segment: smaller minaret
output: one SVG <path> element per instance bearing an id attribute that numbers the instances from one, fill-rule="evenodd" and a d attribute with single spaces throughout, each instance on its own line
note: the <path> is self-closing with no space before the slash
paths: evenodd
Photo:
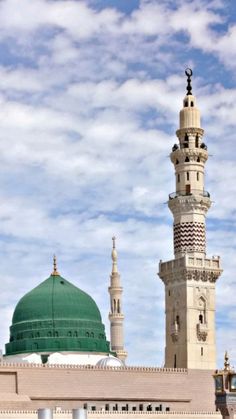
<path id="1" fill-rule="evenodd" d="M 110 277 L 110 286 L 108 289 L 110 296 L 110 311 L 109 315 L 110 325 L 110 332 L 111 350 L 116 352 L 118 358 L 125 362 L 126 356 L 127 358 L 127 353 L 124 349 L 123 326 L 124 316 L 122 313 L 122 295 L 123 289 L 120 283 L 120 275 L 118 271 L 117 264 L 117 260 L 118 258 L 116 248 L 115 237 L 112 237 L 113 245 L 111 256 L 112 258 L 112 271 Z"/>

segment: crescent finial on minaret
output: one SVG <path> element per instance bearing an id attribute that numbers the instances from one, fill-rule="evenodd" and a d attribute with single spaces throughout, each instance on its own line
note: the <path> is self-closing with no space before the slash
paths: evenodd
<path id="1" fill-rule="evenodd" d="M 186 88 L 187 90 L 187 95 L 192 95 L 192 88 L 191 81 L 191 77 L 193 73 L 192 69 L 188 68 L 185 71 L 185 73 L 187 77 L 187 84 Z"/>

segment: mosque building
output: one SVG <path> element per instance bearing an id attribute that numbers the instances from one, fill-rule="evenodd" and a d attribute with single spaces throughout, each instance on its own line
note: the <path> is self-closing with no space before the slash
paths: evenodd
<path id="1" fill-rule="evenodd" d="M 191 80 L 192 70 L 186 69 L 187 90 L 180 113 L 180 123 L 177 132 L 178 144 L 174 144 L 170 157 L 175 169 L 176 191 L 170 194 L 168 204 L 174 218 L 174 260 L 159 263 L 159 276 L 165 285 L 166 340 L 164 368 L 128 367 L 123 331 L 122 285 L 117 263 L 118 259 L 115 236 L 113 237 L 112 258 L 112 268 L 109 287 L 110 303 L 110 343 L 107 338 L 99 309 L 93 298 L 59 275 L 55 256 L 53 272 L 47 279 L 20 299 L 13 314 L 9 340 L 0 364 L 0 418 L 5 417 L 2 412 L 7 409 L 25 413 L 47 407 L 65 410 L 81 407 L 88 409 L 88 413 L 99 418 L 106 415 L 158 414 L 177 418 L 186 417 L 219 418 L 219 414 L 215 412 L 213 371 L 216 367 L 215 321 L 215 284 L 222 271 L 219 256 L 208 257 L 206 253 L 205 218 L 211 203 L 210 194 L 204 190 L 204 169 L 208 156 L 207 147 L 203 141 L 204 132 L 200 123 L 200 113 L 196 105 L 196 99 L 192 92 Z"/>
<path id="2" fill-rule="evenodd" d="M 113 238 L 113 248 L 112 252 L 113 266 L 109 290 L 111 297 L 111 312 L 109 316 L 111 323 L 111 345 L 106 339 L 105 328 L 102 321 L 100 312 L 94 300 L 87 294 L 59 275 L 56 264 L 56 257 L 54 257 L 54 268 L 51 276 L 19 300 L 14 312 L 10 329 L 10 341 L 6 345 L 6 353 L 4 357 L 4 362 L 15 362 L 60 364 L 85 365 L 108 365 L 120 366 L 124 363 L 118 358 L 125 359 L 126 355 L 123 346 L 123 329 L 122 325 L 124 317 L 121 312 L 121 297 L 122 289 L 117 268 L 117 255 L 115 247 L 115 238 Z"/>

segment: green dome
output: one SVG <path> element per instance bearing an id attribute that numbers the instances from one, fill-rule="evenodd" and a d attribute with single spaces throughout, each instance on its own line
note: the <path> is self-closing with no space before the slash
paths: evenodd
<path id="1" fill-rule="evenodd" d="M 10 328 L 10 342 L 6 344 L 6 355 L 10 355 L 22 353 L 39 352 L 72 351 L 87 352 L 97 352 L 108 353 L 110 345 L 106 339 L 104 326 L 102 323 L 100 312 L 94 300 L 87 294 L 63 278 L 58 274 L 53 273 L 50 277 L 31 291 L 21 298 L 16 307 L 13 315 L 12 324 Z"/>

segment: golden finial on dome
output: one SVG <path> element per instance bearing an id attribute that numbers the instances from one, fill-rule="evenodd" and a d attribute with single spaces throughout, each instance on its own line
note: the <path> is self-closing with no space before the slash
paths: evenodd
<path id="1" fill-rule="evenodd" d="M 54 255 L 53 258 L 53 269 L 54 267 L 52 274 L 52 275 L 56 276 L 57 275 L 59 276 L 60 275 L 58 271 L 57 270 L 57 262 L 56 255 Z"/>
<path id="2" fill-rule="evenodd" d="M 118 257 L 116 249 L 116 238 L 114 235 L 112 238 L 113 244 L 112 253 L 111 255 L 113 263 L 112 266 L 112 273 L 116 273 L 118 272 L 117 267 L 117 261 Z"/>

